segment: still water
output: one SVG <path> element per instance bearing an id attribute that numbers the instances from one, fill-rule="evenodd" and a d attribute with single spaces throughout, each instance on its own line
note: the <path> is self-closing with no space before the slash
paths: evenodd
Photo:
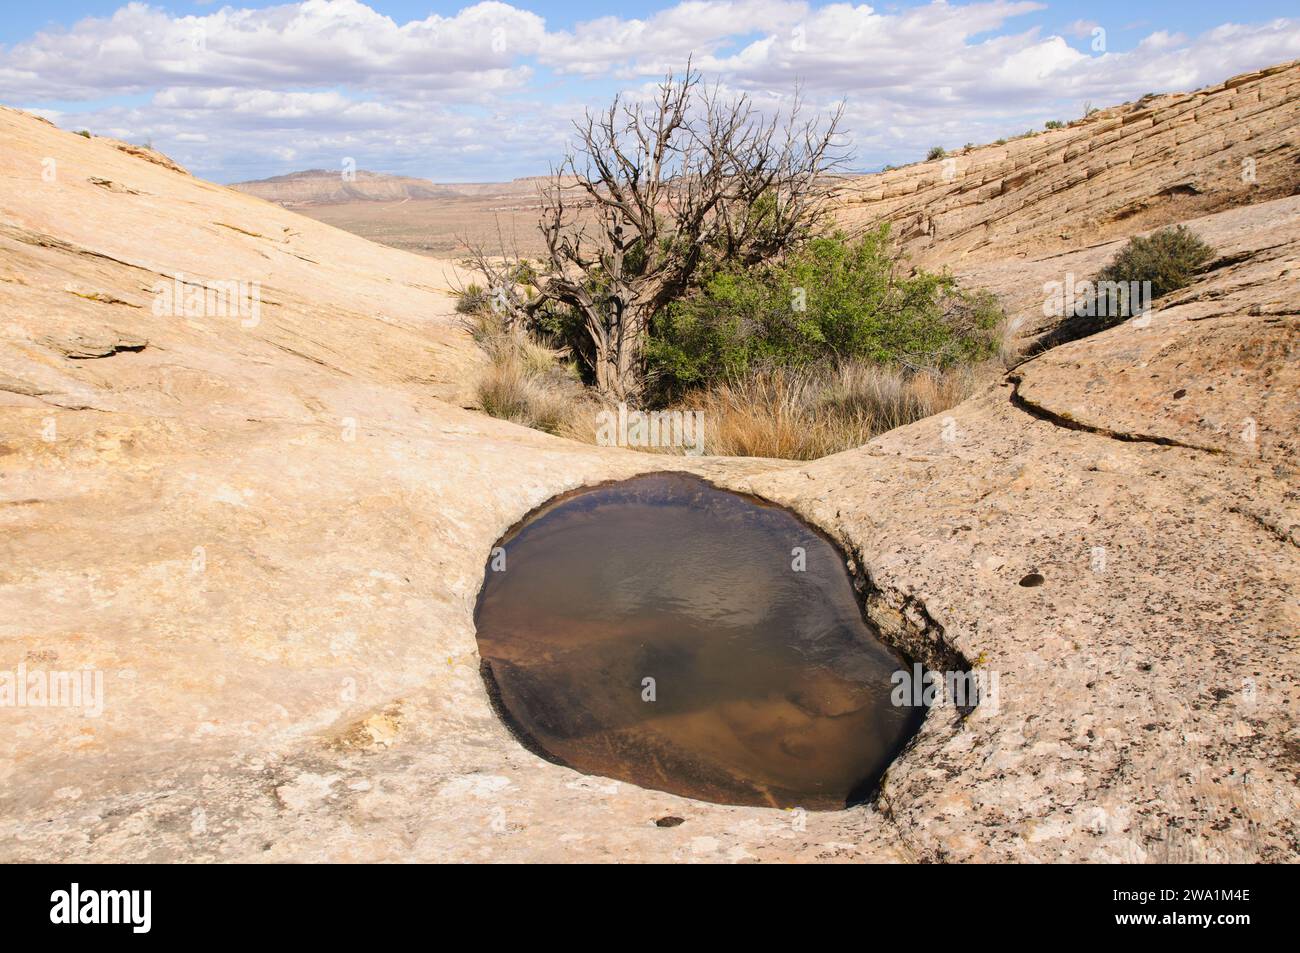
<path id="1" fill-rule="evenodd" d="M 892 706 L 890 676 L 910 664 L 880 641 L 864 621 L 841 554 L 827 539 L 781 507 L 711 486 L 686 474 L 654 474 L 562 496 L 524 522 L 497 545 L 505 552 L 489 562 L 475 618 L 485 678 L 512 729 L 528 747 L 579 771 L 713 802 L 825 810 L 842 808 L 865 797 L 923 718 L 919 709 Z"/>

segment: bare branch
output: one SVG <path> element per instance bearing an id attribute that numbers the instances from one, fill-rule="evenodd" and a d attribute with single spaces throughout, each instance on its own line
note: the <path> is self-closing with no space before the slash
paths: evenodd
<path id="1" fill-rule="evenodd" d="M 689 60 L 681 77 L 665 76 L 651 102 L 615 98 L 606 110 L 586 112 L 574 125 L 575 144 L 538 193 L 542 209 L 538 224 L 547 248 L 544 271 L 531 298 L 518 293 L 518 255 L 490 259 L 479 251 L 471 257 L 517 320 L 531 321 L 545 302 L 558 302 L 580 313 L 593 347 L 597 387 L 606 397 L 634 398 L 644 378 L 644 352 L 652 316 L 688 288 L 707 253 L 749 264 L 779 255 L 817 230 L 838 185 L 835 173 L 845 159 L 837 145 L 845 106 L 841 102 L 826 115 L 806 117 L 802 90 L 796 88 L 789 110 L 764 117 L 746 94 L 727 99 L 718 83 L 708 87 Z"/>

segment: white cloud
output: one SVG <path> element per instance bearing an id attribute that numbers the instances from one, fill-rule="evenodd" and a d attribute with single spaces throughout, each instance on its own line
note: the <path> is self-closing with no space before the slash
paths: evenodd
<path id="1" fill-rule="evenodd" d="M 687 0 L 644 20 L 609 16 L 581 23 L 571 32 L 548 33 L 540 51 L 540 61 L 562 72 L 585 74 L 613 73 L 624 76 L 649 73 L 660 74 L 681 66 L 689 55 L 709 55 L 745 35 L 757 32 L 790 33 L 809 13 L 808 3 L 782 0 Z"/>
<path id="2" fill-rule="evenodd" d="M 445 180 L 493 180 L 545 169 L 562 153 L 571 117 L 581 112 L 582 104 L 570 101 L 561 104 L 501 103 L 467 113 L 437 102 L 389 99 L 352 99 L 334 91 L 313 92 L 225 89 L 176 88 L 163 91 L 141 106 L 112 106 L 58 116 L 59 124 L 70 129 L 88 128 L 98 134 L 152 144 L 198 174 L 221 181 L 236 181 L 311 167 L 338 168 L 343 157 L 355 157 L 360 168 L 407 173 Z"/>
<path id="3" fill-rule="evenodd" d="M 18 44 L 0 58 L 0 92 L 34 98 L 92 98 L 110 93 L 136 93 L 170 85 L 278 88 L 348 84 L 364 88 L 390 88 L 407 83 L 467 95 L 523 86 L 531 73 L 515 61 L 536 51 L 544 36 L 544 21 L 535 14 L 498 2 L 485 2 L 466 7 L 450 18 L 433 15 L 401 26 L 357 0 L 305 0 L 301 3 L 258 9 L 224 8 L 208 15 L 175 17 L 139 2 L 128 3 L 108 18 L 86 18 L 65 32 L 46 32 Z"/>
<path id="4" fill-rule="evenodd" d="M 153 143 L 203 174 L 224 180 L 287 171 L 283 163 L 337 165 L 339 155 L 351 155 L 371 166 L 443 178 L 483 178 L 543 171 L 561 153 L 571 118 L 623 85 L 639 91 L 694 53 L 696 66 L 732 91 L 746 90 L 762 105 L 779 104 L 800 81 L 814 106 L 847 96 L 853 138 L 862 167 L 915 156 L 928 145 L 986 141 L 1050 118 L 1071 119 L 1087 100 L 1102 106 L 1153 91 L 1194 88 L 1246 70 L 1300 57 L 1300 20 L 1224 25 L 1195 38 L 1153 26 L 1136 47 L 1124 52 L 1091 51 L 1092 21 L 1075 21 L 1058 37 L 1023 28 L 1023 16 L 1044 6 L 1023 0 L 931 4 L 895 11 L 847 2 L 815 6 L 801 0 L 688 0 L 644 18 L 606 17 L 552 31 L 538 14 L 503 2 L 484 2 L 401 25 L 357 0 L 306 0 L 262 9 L 226 7 L 196 16 L 175 16 L 137 2 L 0 50 L 0 102 L 40 108 L 63 125 Z M 114 104 L 114 96 L 148 99 L 132 106 Z M 87 101 L 81 112 L 62 103 Z"/>

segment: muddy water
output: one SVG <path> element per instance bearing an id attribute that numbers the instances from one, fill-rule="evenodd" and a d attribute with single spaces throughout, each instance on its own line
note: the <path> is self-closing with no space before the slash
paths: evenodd
<path id="1" fill-rule="evenodd" d="M 655 474 L 581 492 L 550 504 L 501 541 L 505 559 L 489 563 L 476 617 L 485 677 L 507 721 L 528 747 L 579 771 L 719 803 L 835 810 L 864 797 L 921 721 L 919 710 L 892 706 L 890 675 L 908 663 L 881 643 L 865 624 L 841 555 L 831 543 L 782 508 L 719 489 L 684 474 Z M 799 548 L 805 552 L 805 571 L 795 571 Z"/>

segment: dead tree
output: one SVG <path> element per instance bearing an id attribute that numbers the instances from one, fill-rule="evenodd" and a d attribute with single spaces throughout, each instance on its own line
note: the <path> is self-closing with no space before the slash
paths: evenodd
<path id="1" fill-rule="evenodd" d="M 536 294 L 526 299 L 509 284 L 510 262 L 497 266 L 480 254 L 475 259 L 493 285 L 494 305 L 525 321 L 550 302 L 577 310 L 592 344 L 592 368 L 598 393 L 613 400 L 635 399 L 645 383 L 645 350 L 652 316 L 687 289 L 706 254 L 750 264 L 776 256 L 811 232 L 832 194 L 840 156 L 835 153 L 843 103 L 827 115 L 805 119 L 798 89 L 789 110 L 765 117 L 747 96 L 724 99 L 718 87 L 707 88 L 689 64 L 680 80 L 668 75 L 652 102 L 631 102 L 617 96 L 608 109 L 576 122 L 576 144 L 541 191 L 541 227 L 547 250 L 544 274 L 536 278 Z"/>

